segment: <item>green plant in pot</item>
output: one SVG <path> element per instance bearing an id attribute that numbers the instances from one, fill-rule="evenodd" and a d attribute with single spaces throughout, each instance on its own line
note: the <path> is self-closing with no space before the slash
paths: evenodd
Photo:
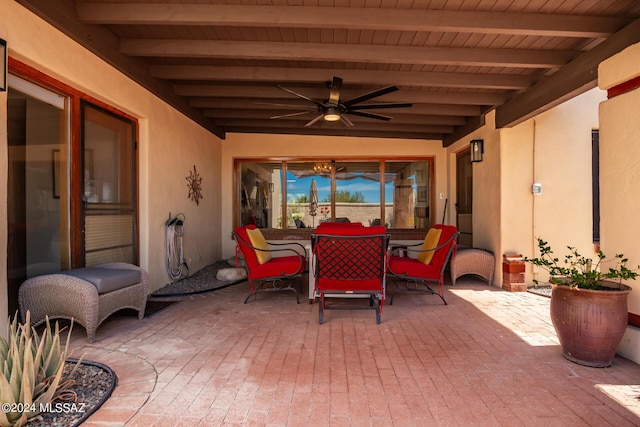
<path id="1" fill-rule="evenodd" d="M 627 297 L 632 288 L 622 283 L 625 280 L 636 280 L 638 269 L 632 270 L 627 267 L 628 259 L 621 254 L 616 254 L 614 258 L 608 259 L 600 250 L 595 261 L 580 254 L 575 247 L 567 246 L 568 252 L 561 261 L 554 253 L 549 244 L 538 237 L 539 256 L 535 258 L 524 257 L 525 261 L 548 271 L 553 288 L 550 307 L 551 319 L 561 344 L 564 357 L 574 362 L 591 367 L 603 367 L 610 366 L 615 356 L 616 349 L 624 335 L 628 322 Z"/>

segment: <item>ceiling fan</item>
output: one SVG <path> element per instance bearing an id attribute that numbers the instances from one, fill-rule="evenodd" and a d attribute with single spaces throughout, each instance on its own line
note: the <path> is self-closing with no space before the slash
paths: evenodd
<path id="1" fill-rule="evenodd" d="M 403 108 L 412 107 L 413 103 L 387 103 L 359 104 L 362 102 L 399 90 L 397 86 L 393 85 L 367 93 L 343 102 L 340 99 L 340 91 L 342 87 L 342 78 L 334 76 L 328 86 L 330 90 L 328 99 L 324 101 L 316 100 L 279 85 L 276 85 L 279 89 L 310 102 L 315 105 L 309 106 L 307 111 L 274 116 L 270 119 L 275 119 L 284 118 L 307 114 L 311 112 L 315 111 L 319 114 L 305 125 L 305 127 L 311 126 L 322 119 L 329 122 L 333 122 L 340 121 L 350 128 L 354 124 L 344 115 L 353 115 L 387 121 L 391 120 L 392 117 L 384 115 L 360 111 L 364 110 L 394 108 Z M 271 104 L 273 105 L 286 106 L 281 104 Z"/>

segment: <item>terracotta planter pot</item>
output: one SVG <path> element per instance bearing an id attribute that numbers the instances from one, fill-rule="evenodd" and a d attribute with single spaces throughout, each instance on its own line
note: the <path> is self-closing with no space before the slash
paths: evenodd
<path id="1" fill-rule="evenodd" d="M 609 286 L 617 290 L 590 290 L 573 288 L 562 285 L 553 285 L 550 309 L 552 322 L 557 333 L 562 347 L 564 357 L 579 364 L 594 367 L 606 367 L 611 365 L 618 346 L 625 332 L 628 322 L 627 297 L 632 288 L 628 286 L 608 281 L 604 286 Z"/>

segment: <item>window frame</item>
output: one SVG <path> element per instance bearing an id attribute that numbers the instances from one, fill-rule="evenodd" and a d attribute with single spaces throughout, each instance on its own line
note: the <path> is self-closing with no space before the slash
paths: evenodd
<path id="1" fill-rule="evenodd" d="M 592 179 L 592 237 L 594 245 L 599 246 L 600 244 L 600 187 L 599 182 L 600 178 L 599 133 L 599 129 L 592 129 L 591 136 L 592 158 L 592 167 L 591 171 Z"/>
<path id="2" fill-rule="evenodd" d="M 243 203 L 242 196 L 241 163 L 280 163 L 282 174 L 286 176 L 288 164 L 306 162 L 330 162 L 334 163 L 349 162 L 380 162 L 379 170 L 381 174 L 385 172 L 387 163 L 400 162 L 427 162 L 429 166 L 429 188 L 428 201 L 430 206 L 428 219 L 430 224 L 434 224 L 435 214 L 435 156 L 396 156 L 374 157 L 359 157 L 355 156 L 341 157 L 336 156 L 326 157 L 239 157 L 233 158 L 232 197 L 232 216 L 233 220 L 232 224 L 234 228 L 241 225 L 241 208 Z M 262 231 L 276 233 L 281 232 L 294 233 L 305 233 L 304 229 L 287 229 L 284 225 L 278 228 L 266 227 Z M 331 214 L 335 213 L 335 200 L 336 188 L 335 169 L 331 174 Z M 381 207 L 380 218 L 385 218 L 385 183 L 380 181 L 380 203 Z M 285 184 L 281 190 L 282 200 L 281 207 L 283 218 L 287 212 L 287 190 Z M 404 229 L 399 229 L 390 228 L 390 230 L 427 230 L 418 228 Z M 314 229 L 309 227 L 306 232 Z"/>
<path id="3" fill-rule="evenodd" d="M 128 261 L 134 264 L 139 264 L 138 211 L 138 170 L 136 149 L 138 128 L 138 122 L 122 116 L 84 99 L 80 100 L 80 152 L 84 153 L 79 168 L 81 172 L 81 198 L 84 205 L 82 211 L 81 232 L 85 239 L 81 239 L 82 252 L 87 263 L 87 254 L 113 249 L 123 249 L 131 247 L 132 260 Z M 94 168 L 86 166 L 87 158 L 87 146 L 89 142 L 86 127 L 88 122 L 101 124 L 118 134 L 118 158 L 113 160 L 117 165 L 114 178 L 116 182 L 111 191 L 117 195 L 117 199 L 108 201 L 102 200 L 87 200 L 87 190 L 83 171 Z M 87 218 L 106 215 L 115 216 L 131 216 L 131 242 L 124 243 L 120 242 L 116 247 L 102 247 L 98 249 L 87 249 L 86 241 L 89 237 L 89 232 L 87 228 Z"/>
<path id="4" fill-rule="evenodd" d="M 135 198 L 134 202 L 136 211 L 134 215 L 135 224 L 139 224 L 139 198 L 140 192 L 139 181 L 139 154 L 138 150 L 139 132 L 140 127 L 138 118 L 129 114 L 86 93 L 56 79 L 35 68 L 9 56 L 8 61 L 8 72 L 21 78 L 52 91 L 59 93 L 69 99 L 70 120 L 69 161 L 70 183 L 69 187 L 70 237 L 70 268 L 84 267 L 85 255 L 83 251 L 82 220 L 81 210 L 82 206 L 81 196 L 82 192 L 81 177 L 82 172 L 80 166 L 82 155 L 81 148 L 81 102 L 88 102 L 106 111 L 135 123 L 134 148 L 135 154 L 134 162 L 136 174 L 133 180 L 135 188 Z M 135 250 L 135 259 L 140 260 L 140 244 L 139 227 L 136 227 L 135 234 L 136 245 Z"/>

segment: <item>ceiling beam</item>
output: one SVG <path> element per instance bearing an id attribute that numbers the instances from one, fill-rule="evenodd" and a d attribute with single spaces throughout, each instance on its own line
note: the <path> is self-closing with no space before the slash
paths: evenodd
<path id="1" fill-rule="evenodd" d="M 294 110 L 298 108 L 302 109 L 310 104 L 306 102 L 300 102 L 295 99 L 289 100 L 284 100 L 282 105 L 290 105 L 294 107 L 286 107 L 269 104 L 261 104 L 245 98 L 191 98 L 189 102 L 194 108 L 205 108 L 214 109 L 218 108 L 229 109 L 245 109 L 266 108 L 274 110 Z M 437 103 L 431 104 L 419 104 L 415 103 L 410 109 L 401 109 L 410 114 L 419 114 L 445 116 L 475 116 L 481 114 L 482 108 L 476 105 L 462 105 Z"/>
<path id="2" fill-rule="evenodd" d="M 318 122 L 314 127 L 325 129 L 342 130 L 358 130 L 415 133 L 449 134 L 454 130 L 452 126 L 422 125 L 404 125 L 399 126 L 395 125 L 391 122 L 385 122 L 371 119 L 355 120 L 352 116 L 346 115 L 354 124 L 353 128 L 347 127 L 339 122 L 330 123 Z M 305 122 L 282 120 L 276 119 L 272 120 L 266 119 L 262 120 L 250 119 L 220 119 L 215 122 L 225 127 L 235 128 L 246 127 L 268 128 L 291 127 L 304 127 Z M 308 122 L 318 114 L 310 114 L 306 121 Z"/>
<path id="3" fill-rule="evenodd" d="M 434 134 L 414 133 L 391 131 L 387 132 L 383 131 L 375 131 L 359 130 L 351 128 L 339 129 L 313 128 L 314 127 L 305 128 L 303 127 L 298 129 L 285 127 L 279 128 L 230 127 L 224 129 L 230 133 L 248 133 L 271 134 L 317 135 L 324 136 L 336 136 L 359 137 L 389 139 L 387 138 L 416 139 L 442 141 L 444 135 L 440 134 Z"/>
<path id="4" fill-rule="evenodd" d="M 127 57 L 118 51 L 119 42 L 112 32 L 100 26 L 83 24 L 77 21 L 75 15 L 75 10 L 71 1 L 32 0 L 16 0 L 22 5 L 43 19 L 63 33 L 127 76 L 200 125 L 221 139 L 226 138 L 223 130 L 215 125 L 212 120 L 203 116 L 200 111 L 196 110 L 182 99 L 176 97 L 170 83 L 149 77 L 148 63 L 137 58 Z"/>
<path id="5" fill-rule="evenodd" d="M 254 82 L 301 82 L 314 83 L 331 80 L 333 76 L 338 76 L 350 84 L 394 84 L 400 86 L 478 88 L 485 89 L 520 90 L 529 87 L 536 81 L 537 77 L 529 75 L 506 74 L 431 72 L 383 71 L 342 69 L 323 69 L 271 67 L 207 66 L 209 65 L 151 65 L 150 72 L 154 78 L 177 80 L 196 80 Z"/>
<path id="6" fill-rule="evenodd" d="M 516 96 L 496 109 L 496 127 L 501 128 L 514 126 L 573 97 L 597 86 L 598 67 L 601 62 L 631 45 L 640 42 L 640 18 L 627 26 L 597 46 L 583 54 L 553 74 L 545 78 L 528 90 Z"/>
<path id="7" fill-rule="evenodd" d="M 606 37 L 630 22 L 621 18 L 578 15 L 508 13 L 414 9 L 288 6 L 228 5 L 164 4 L 134 3 L 81 3 L 76 6 L 79 21 L 96 24 L 139 25 L 192 25 L 209 26 L 314 28 L 432 32 L 471 32 L 485 34 L 494 34 L 599 38 Z"/>
<path id="8" fill-rule="evenodd" d="M 457 92 L 447 93 L 423 91 L 400 91 L 391 93 L 375 98 L 376 102 L 405 102 L 451 104 L 487 105 L 491 106 L 503 103 L 508 98 L 506 93 L 477 93 Z M 276 99 L 286 102 L 291 99 L 295 99 L 295 95 L 290 95 L 274 86 L 242 86 L 201 84 L 203 85 L 175 85 L 175 93 L 180 96 L 195 97 L 234 97 L 247 98 L 257 101 Z M 304 87 L 306 88 L 287 87 L 308 97 L 320 100 L 326 99 L 329 93 L 328 89 Z M 363 91 L 341 90 L 340 100 L 345 101 L 363 94 Z"/>
<path id="9" fill-rule="evenodd" d="M 375 111 L 392 117 L 393 124 L 404 123 L 408 124 L 433 125 L 460 126 L 466 123 L 465 117 L 459 116 L 442 116 L 432 115 L 406 114 L 400 109 L 394 109 L 382 110 Z M 206 117 L 210 117 L 216 119 L 268 119 L 274 116 L 285 113 L 266 108 L 264 109 L 250 109 L 236 110 L 222 108 L 224 109 L 205 109 L 203 113 Z M 318 112 L 309 110 L 309 115 L 293 116 L 288 119 L 290 120 L 309 121 L 309 117 Z"/>
<path id="10" fill-rule="evenodd" d="M 564 65 L 576 56 L 577 52 L 562 50 L 557 51 L 533 49 L 507 49 L 404 46 L 370 45 L 330 43 L 261 42 L 250 41 L 159 39 L 123 39 L 120 45 L 121 54 L 143 57 L 202 58 L 219 58 L 253 60 L 286 60 L 325 61 L 368 63 L 477 66 L 528 68 L 554 68 Z"/>
<path id="11" fill-rule="evenodd" d="M 443 146 L 447 147 L 485 125 L 485 114 L 468 118 L 465 126 L 458 127 L 454 132 L 444 136 L 443 139 Z"/>

